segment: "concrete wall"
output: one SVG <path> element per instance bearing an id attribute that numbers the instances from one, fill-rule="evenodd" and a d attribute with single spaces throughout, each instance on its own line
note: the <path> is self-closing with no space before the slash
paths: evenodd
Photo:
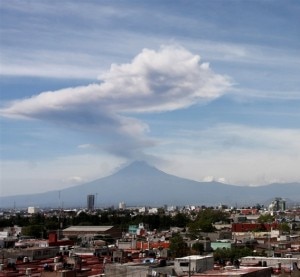
<path id="1" fill-rule="evenodd" d="M 138 265 L 131 266 L 127 264 L 118 264 L 114 263 L 116 264 L 107 264 L 105 267 L 105 277 L 114 277 L 118 276 L 127 277 L 144 277 L 148 275 L 149 268 L 148 266 L 144 266 Z"/>

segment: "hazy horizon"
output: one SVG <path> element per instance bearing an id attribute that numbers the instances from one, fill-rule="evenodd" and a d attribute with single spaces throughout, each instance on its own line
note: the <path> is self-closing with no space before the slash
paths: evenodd
<path id="1" fill-rule="evenodd" d="M 44 1 L 23 1 L 11 0 L 0 3 L 1 97 L 0 115 L 1 133 L 0 196 L 57 190 L 85 183 L 111 174 L 135 160 L 143 160 L 169 174 L 197 181 L 214 181 L 243 186 L 259 186 L 273 183 L 300 182 L 300 36 L 300 3 L 293 1 L 216 1 L 128 1 Z"/>

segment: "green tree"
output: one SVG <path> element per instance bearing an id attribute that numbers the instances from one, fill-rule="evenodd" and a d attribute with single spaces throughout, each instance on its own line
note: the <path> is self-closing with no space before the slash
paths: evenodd
<path id="1" fill-rule="evenodd" d="M 257 220 L 257 222 L 262 223 L 270 223 L 274 221 L 274 216 L 273 216 L 270 214 L 262 214 L 262 216 L 261 214 Z"/>
<path id="2" fill-rule="evenodd" d="M 187 225 L 190 221 L 189 217 L 186 214 L 178 212 L 174 217 L 173 220 L 173 226 L 179 227 L 183 228 L 187 226 Z"/>
<path id="3" fill-rule="evenodd" d="M 78 214 L 73 220 L 73 224 L 76 225 L 84 225 L 82 226 L 94 225 L 93 223 L 93 219 L 91 215 L 90 215 L 85 212 L 82 212 Z"/>
<path id="4" fill-rule="evenodd" d="M 202 233 L 203 229 L 202 228 L 202 223 L 204 222 L 200 222 L 196 221 L 198 222 L 193 222 L 188 225 L 188 234 L 189 238 L 193 240 L 198 239 L 202 239 Z M 204 229 L 206 230 L 209 229 L 205 227 Z M 211 226 L 212 228 L 212 225 Z"/>
<path id="5" fill-rule="evenodd" d="M 194 239 L 197 238 L 201 238 L 200 233 L 203 232 L 213 232 L 214 230 L 213 223 L 220 222 L 220 221 L 224 222 L 228 222 L 229 218 L 228 214 L 220 210 L 216 210 L 208 208 L 207 209 L 201 210 L 198 214 L 195 220 L 188 225 L 190 237 Z"/>
<path id="6" fill-rule="evenodd" d="M 196 242 L 196 243 L 192 245 L 192 248 L 197 254 L 202 255 L 202 254 L 204 250 L 204 244 L 199 242 Z"/>
<path id="7" fill-rule="evenodd" d="M 189 251 L 188 247 L 186 243 L 183 239 L 183 237 L 179 234 L 175 234 L 170 240 L 170 248 L 171 254 L 173 258 L 182 257 L 187 255 Z"/>
<path id="8" fill-rule="evenodd" d="M 280 228 L 278 229 L 285 233 L 290 233 L 291 229 L 289 225 L 287 224 L 289 223 L 283 222 L 285 223 L 281 223 L 278 228 Z"/>
<path id="9" fill-rule="evenodd" d="M 30 224 L 37 225 L 43 225 L 45 222 L 45 217 L 44 215 L 40 213 L 35 213 L 37 214 L 33 214 L 31 218 L 29 220 Z"/>
<path id="10" fill-rule="evenodd" d="M 58 218 L 55 216 L 51 216 L 53 217 L 50 217 L 45 220 L 45 224 L 44 224 L 46 229 L 50 231 L 51 230 L 56 230 L 60 228 Z"/>
<path id="11" fill-rule="evenodd" d="M 46 235 L 47 231 L 44 227 L 43 225 L 29 225 L 22 228 L 22 235 L 35 237 L 36 238 L 44 238 Z"/>
<path id="12" fill-rule="evenodd" d="M 251 256 L 253 252 L 252 253 L 252 249 L 245 247 L 241 248 L 235 247 L 230 249 L 228 248 L 222 248 L 224 249 L 219 248 L 214 251 L 214 257 L 215 261 L 222 261 L 220 260 L 227 261 L 233 261 L 242 257 L 249 256 Z"/>

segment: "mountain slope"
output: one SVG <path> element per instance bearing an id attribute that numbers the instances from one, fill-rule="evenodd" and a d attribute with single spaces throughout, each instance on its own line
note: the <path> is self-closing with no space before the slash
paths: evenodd
<path id="1" fill-rule="evenodd" d="M 128 205 L 159 206 L 166 204 L 171 205 L 201 205 L 214 206 L 219 204 L 236 205 L 253 205 L 257 203 L 262 203 L 275 197 L 280 197 L 292 199 L 294 201 L 300 202 L 300 183 L 286 184 L 275 184 L 259 187 L 244 187 L 236 186 L 214 182 L 199 182 L 177 177 L 163 172 L 151 166 L 144 162 L 134 162 L 134 163 L 110 176 L 103 178 L 81 185 L 60 190 L 30 195 L 25 195 L 5 197 L 0 197 L 0 207 L 13 207 L 14 203 L 18 207 L 36 206 L 43 207 L 85 207 L 87 195 L 92 194 L 96 195 L 96 205 L 100 207 L 115 205 L 123 201 Z"/>

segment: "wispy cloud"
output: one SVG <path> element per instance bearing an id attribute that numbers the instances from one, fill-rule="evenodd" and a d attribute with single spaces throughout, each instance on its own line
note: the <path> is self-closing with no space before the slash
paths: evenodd
<path id="1" fill-rule="evenodd" d="M 181 126 L 181 130 L 177 130 L 176 135 L 171 134 L 170 137 L 174 138 L 174 143 L 185 144 L 190 146 L 195 151 L 199 151 L 199 155 L 208 155 L 225 152 L 239 152 L 241 153 L 245 151 L 264 152 L 285 153 L 285 155 L 300 155 L 300 133 L 299 129 L 286 128 L 254 127 L 244 125 L 230 124 L 223 124 L 213 125 L 200 130 L 185 130 L 183 126 Z M 180 149 L 180 147 L 173 147 L 176 148 Z"/>
<path id="2" fill-rule="evenodd" d="M 1 176 L 1 184 L 5 184 L 5 186 L 0 186 L 0 196 L 7 195 L 26 194 L 30 191 L 35 192 L 43 192 L 51 190 L 60 190 L 64 188 L 84 182 L 92 181 L 96 179 L 110 175 L 114 172 L 116 165 L 123 163 L 124 159 L 101 153 L 101 155 L 97 154 L 85 154 L 65 156 L 59 156 L 52 160 L 35 161 L 21 160 L 0 160 L 0 168 L 6 173 Z M 18 170 L 18 174 L 16 174 L 16 169 Z M 17 187 L 14 185 L 19 184 Z"/>
<path id="3" fill-rule="evenodd" d="M 300 132 L 298 129 L 278 128 L 266 128 L 252 127 L 241 125 L 225 124 L 208 127 L 206 129 L 197 131 L 178 131 L 169 141 L 170 145 L 165 145 L 162 156 L 167 160 L 172 161 L 172 163 L 166 163 L 163 168 L 169 172 L 174 172 L 174 167 L 179 176 L 188 176 L 199 181 L 204 180 L 218 180 L 223 177 L 230 183 L 241 185 L 249 184 L 260 185 L 267 184 L 273 182 L 287 182 L 298 181 L 298 165 L 300 161 Z"/>
<path id="4" fill-rule="evenodd" d="M 165 13 L 163 6 L 153 14 L 152 10 L 154 6 L 145 4 L 129 6 L 121 3 L 111 5 L 107 3 L 96 4 L 92 1 L 86 1 L 80 4 L 69 1 L 56 3 L 38 2 L 8 1 L 2 3 L 1 8 L 4 19 L 0 29 L 4 42 L 1 46 L 1 74 L 12 76 L 31 76 L 65 78 L 78 78 L 95 79 L 98 72 L 104 70 L 112 60 L 123 62 L 145 46 L 154 48 L 161 44 L 173 41 L 185 46 L 195 52 L 199 52 L 210 62 L 230 63 L 245 66 L 257 66 L 285 68 L 290 70 L 299 68 L 299 48 L 293 41 L 280 47 L 276 44 L 264 44 L 259 40 L 242 42 L 235 40 L 234 34 L 230 40 L 217 36 L 222 29 L 217 22 L 211 21 L 204 17 L 198 16 L 188 17 L 179 13 Z M 6 15 L 10 19 L 12 12 L 18 18 L 22 18 L 22 24 L 17 24 L 16 20 L 5 20 Z M 143 25 L 138 28 L 131 29 L 130 25 Z M 186 26 L 181 28 L 174 28 L 174 22 L 179 26 Z M 204 36 L 206 34 L 217 34 L 214 36 Z M 204 35 L 198 36 L 200 30 Z M 154 29 L 154 25 L 160 27 Z M 207 8 L 205 4 L 203 8 Z"/>

